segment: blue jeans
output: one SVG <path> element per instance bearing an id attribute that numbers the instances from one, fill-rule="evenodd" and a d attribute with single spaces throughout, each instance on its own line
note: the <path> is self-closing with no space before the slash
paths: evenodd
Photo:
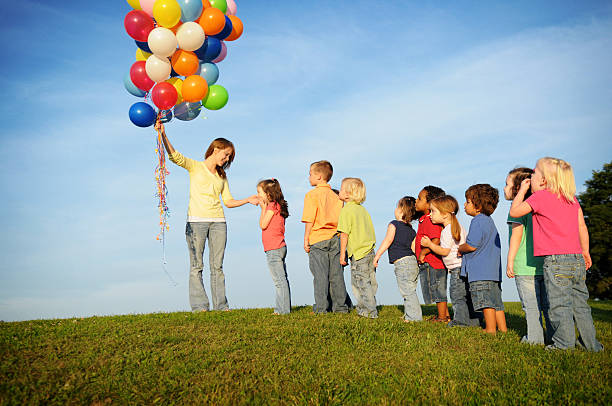
<path id="1" fill-rule="evenodd" d="M 552 347 L 562 349 L 570 349 L 576 346 L 575 326 L 578 330 L 579 336 L 578 343 L 590 351 L 598 352 L 604 348 L 596 339 L 596 333 L 591 314 L 591 310 L 587 302 L 589 294 L 586 285 L 586 269 L 584 260 L 581 254 L 568 254 L 566 255 L 550 255 L 544 257 L 544 281 L 549 302 L 549 316 L 553 331 L 552 340 Z"/>
<path id="2" fill-rule="evenodd" d="M 363 258 L 356 260 L 351 259 L 351 283 L 356 291 L 356 298 L 357 302 L 356 307 L 357 314 L 364 317 L 374 318 L 378 317 L 376 303 L 374 287 L 371 281 L 375 279 L 375 268 L 373 264 L 374 252 L 372 251 Z"/>
<path id="3" fill-rule="evenodd" d="M 501 282 L 488 280 L 480 280 L 469 282 L 469 290 L 473 305 L 475 310 L 481 310 L 487 308 L 492 308 L 498 311 L 503 311 L 504 307 L 501 296 Z"/>
<path id="4" fill-rule="evenodd" d="M 226 243 L 227 230 L 225 222 L 187 222 L 186 227 L 186 237 L 190 258 L 189 296 L 190 304 L 192 311 L 209 310 L 209 300 L 204 288 L 202 277 L 203 267 L 203 255 L 207 238 L 209 242 L 209 259 L 211 292 L 214 310 L 223 310 L 228 309 L 228 306 L 225 289 L 225 279 L 223 271 L 223 262 Z"/>
<path id="5" fill-rule="evenodd" d="M 404 320 L 411 321 L 422 321 L 422 311 L 416 291 L 417 283 L 419 272 L 418 264 L 414 255 L 411 255 L 400 258 L 394 262 L 394 269 L 400 293 L 402 295 L 404 304 Z"/>
<path id="6" fill-rule="evenodd" d="M 428 304 L 442 302 L 447 302 L 447 296 L 446 292 L 447 288 L 447 273 L 446 269 L 436 269 L 427 263 L 419 264 L 419 275 L 423 297 L 425 304 Z"/>
<path id="7" fill-rule="evenodd" d="M 270 250 L 265 252 L 268 265 L 276 291 L 275 296 L 275 305 L 274 312 L 280 314 L 286 314 L 290 313 L 290 289 L 287 276 L 285 260 L 287 252 L 287 247 L 285 246 L 278 249 Z"/>
<path id="8" fill-rule="evenodd" d="M 518 292 L 527 323 L 527 335 L 523 337 L 522 342 L 534 344 L 543 344 L 547 341 L 550 341 L 551 335 L 553 329 L 550 324 L 549 315 L 549 308 L 546 290 L 544 284 L 544 277 L 540 275 L 531 276 L 527 275 L 516 275 L 515 280 Z M 542 313 L 543 313 L 546 326 L 546 337 L 545 339 L 542 321 Z"/>
<path id="9" fill-rule="evenodd" d="M 469 290 L 469 284 L 467 278 L 460 276 L 461 267 L 449 269 L 450 277 L 450 285 L 449 292 L 453 307 L 453 319 L 450 323 L 449 326 L 479 326 L 482 318 L 482 313 L 474 310 Z"/>
<path id="10" fill-rule="evenodd" d="M 348 313 L 347 298 L 347 294 L 344 279 L 343 269 L 340 263 L 340 237 L 337 235 L 330 239 L 318 242 L 310 246 L 309 261 L 309 266 L 313 277 L 314 295 L 315 303 L 312 310 L 316 313 L 324 313 L 328 311 L 328 294 L 331 299 L 331 310 L 335 312 Z"/>

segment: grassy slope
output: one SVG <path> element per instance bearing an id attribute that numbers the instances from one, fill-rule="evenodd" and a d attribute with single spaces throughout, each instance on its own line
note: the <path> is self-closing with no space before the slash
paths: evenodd
<path id="1" fill-rule="evenodd" d="M 308 308 L 298 308 L 289 316 L 272 317 L 270 309 L 235 310 L 231 312 L 153 314 L 79 319 L 0 323 L 0 403 L 105 403 L 178 404 L 211 402 L 224 404 L 247 403 L 334 404 L 349 403 L 404 404 L 410 401 L 429 403 L 612 403 L 611 373 L 612 369 L 612 302 L 593 302 L 592 306 L 598 337 L 609 351 L 597 354 L 581 351 L 553 352 L 518 343 L 526 329 L 519 303 L 507 303 L 510 332 L 496 337 L 486 336 L 474 328 L 448 328 L 438 323 L 402 323 L 400 307 L 383 306 L 378 320 L 360 319 L 355 314 L 314 316 Z M 425 314 L 434 314 L 433 306 L 424 306 Z"/>

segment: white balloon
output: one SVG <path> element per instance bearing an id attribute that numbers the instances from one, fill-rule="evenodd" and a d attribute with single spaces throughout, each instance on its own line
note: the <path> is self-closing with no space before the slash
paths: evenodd
<path id="1" fill-rule="evenodd" d="M 147 60 L 145 66 L 146 72 L 150 79 L 157 83 L 162 82 L 169 78 L 171 71 L 171 64 L 167 57 L 160 57 L 156 55 L 151 55 Z"/>
<path id="2" fill-rule="evenodd" d="M 148 45 L 152 52 L 154 54 L 160 57 L 169 57 L 173 55 L 176 50 L 178 43 L 176 37 L 173 32 L 169 29 L 162 27 L 158 27 L 151 31 L 148 37 Z"/>
<path id="3" fill-rule="evenodd" d="M 205 33 L 202 27 L 198 23 L 192 22 L 186 22 L 178 28 L 176 36 L 178 43 L 178 47 L 186 51 L 194 51 L 200 48 L 203 44 L 205 40 Z"/>

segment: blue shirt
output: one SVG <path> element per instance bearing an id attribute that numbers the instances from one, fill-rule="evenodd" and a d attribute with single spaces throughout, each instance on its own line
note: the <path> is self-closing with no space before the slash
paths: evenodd
<path id="1" fill-rule="evenodd" d="M 410 224 L 398 220 L 394 220 L 389 223 L 395 226 L 395 234 L 394 239 L 388 249 L 389 262 L 392 264 L 397 260 L 406 256 L 415 255 L 411 248 L 412 241 L 415 239 L 416 233 Z"/>
<path id="2" fill-rule="evenodd" d="M 472 219 L 466 241 L 466 243 L 477 250 L 470 253 L 464 253 L 461 270 L 461 276 L 467 276 L 469 282 L 482 280 L 501 281 L 501 244 L 499 234 L 491 217 L 483 214 L 479 214 Z"/>

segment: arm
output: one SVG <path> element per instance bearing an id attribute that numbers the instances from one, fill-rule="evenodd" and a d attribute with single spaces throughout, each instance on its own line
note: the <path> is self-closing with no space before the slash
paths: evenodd
<path id="1" fill-rule="evenodd" d="M 347 265 L 346 256 L 346 249 L 348 241 L 348 234 L 344 233 L 340 233 L 340 264 L 343 266 Z"/>
<path id="2" fill-rule="evenodd" d="M 168 155 L 172 155 L 175 151 L 175 150 L 166 135 L 164 125 L 158 120 L 155 125 L 155 129 L 161 133 L 162 141 L 166 150 L 168 154 Z"/>
<path id="3" fill-rule="evenodd" d="M 462 253 L 468 253 L 476 251 L 477 248 L 475 248 L 466 243 L 463 244 L 462 244 L 458 247 L 458 251 Z"/>
<path id="4" fill-rule="evenodd" d="M 530 187 L 530 181 L 532 181 L 528 178 L 522 181 L 520 188 L 516 196 L 512 202 L 510 212 L 509 211 L 510 216 L 518 218 L 523 216 L 527 214 L 532 211 L 532 207 L 528 203 L 524 201 L 525 194 Z"/>
<path id="5" fill-rule="evenodd" d="M 507 277 L 512 278 L 515 276 L 513 268 L 515 258 L 518 251 L 524 230 L 524 226 L 519 223 L 512 223 L 512 232 L 509 243 L 509 247 L 507 259 L 507 269 L 506 271 Z"/>
<path id="6" fill-rule="evenodd" d="M 250 203 L 254 205 L 257 205 L 259 200 L 257 195 L 253 195 L 245 199 L 238 200 L 234 199 L 229 199 L 231 200 L 224 201 L 225 206 L 229 208 L 233 208 L 242 206 L 248 203 Z"/>
<path id="7" fill-rule="evenodd" d="M 579 208 L 578 216 L 579 233 L 580 243 L 582 250 L 582 254 L 585 261 L 586 269 L 588 269 L 592 266 L 592 262 L 589 251 L 589 238 L 588 229 L 585 222 L 583 212 L 581 208 Z"/>
<path id="8" fill-rule="evenodd" d="M 259 223 L 262 230 L 265 230 L 269 225 L 274 214 L 274 211 L 270 210 L 266 210 L 268 204 L 261 202 L 260 201 L 261 210 L 260 219 Z"/>
<path id="9" fill-rule="evenodd" d="M 395 235 L 396 229 L 393 224 L 389 224 L 388 227 L 387 232 L 380 246 L 375 255 L 373 263 L 374 267 L 378 267 L 378 262 L 380 258 L 383 254 L 389 247 L 393 241 Z"/>
<path id="10" fill-rule="evenodd" d="M 433 251 L 430 249 L 432 248 L 425 247 L 421 247 L 420 255 L 419 256 L 418 261 L 419 263 L 423 263 L 426 255 Z M 430 241 L 434 243 L 435 244 L 439 244 L 440 240 L 439 238 L 435 238 Z"/>
<path id="11" fill-rule="evenodd" d="M 306 253 L 309 253 L 310 251 L 309 236 L 311 232 L 314 223 L 308 222 L 305 223 L 304 243 L 304 249 Z"/>
<path id="12" fill-rule="evenodd" d="M 423 236 L 421 240 L 421 245 L 422 247 L 426 247 L 428 248 L 436 254 L 444 257 L 450 254 L 450 248 L 444 248 L 439 245 L 439 239 L 435 238 L 434 240 L 430 240 L 428 236 Z"/>

